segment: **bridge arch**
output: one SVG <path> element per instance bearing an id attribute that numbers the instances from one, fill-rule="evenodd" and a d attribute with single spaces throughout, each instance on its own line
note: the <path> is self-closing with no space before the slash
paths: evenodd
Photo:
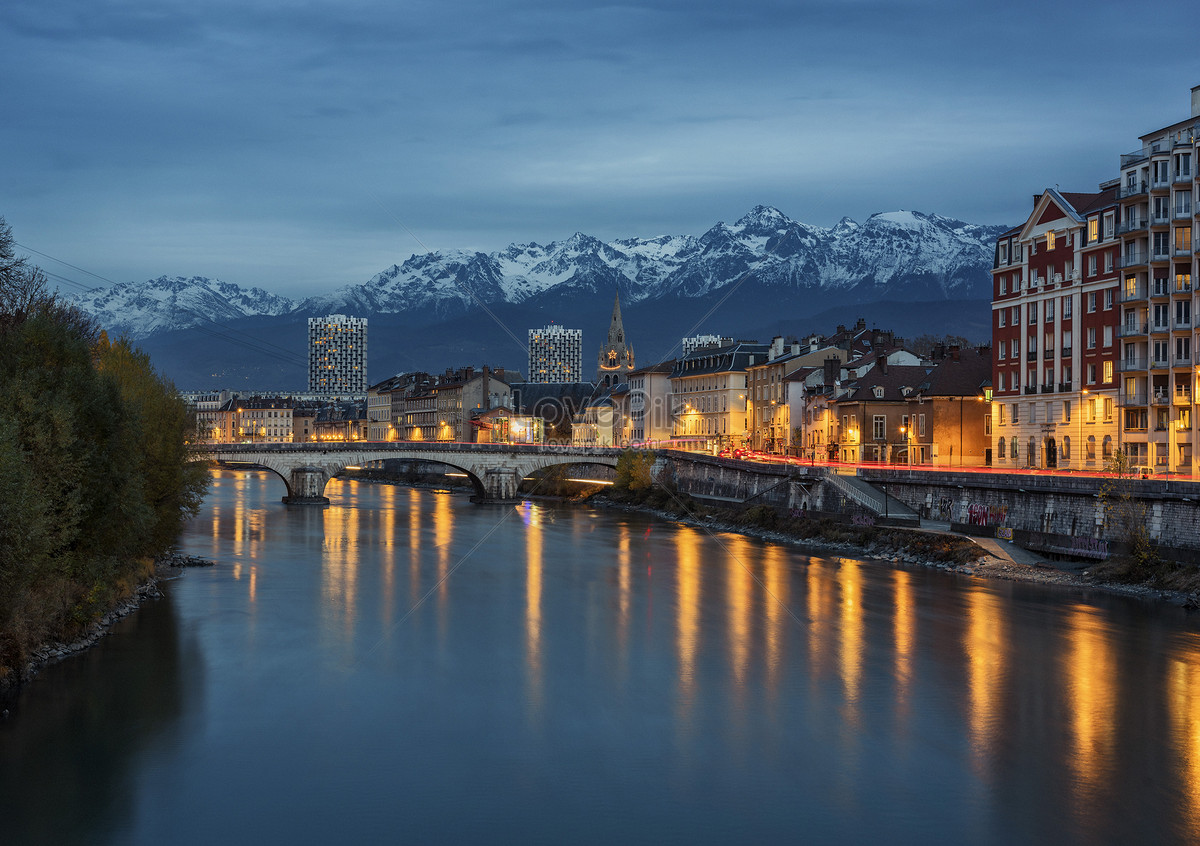
<path id="1" fill-rule="evenodd" d="M 466 473 L 479 501 L 516 499 L 518 483 L 529 474 L 550 466 L 566 464 L 598 464 L 615 468 L 621 450 L 612 448 L 574 448 L 502 445 L 392 443 L 359 443 L 341 444 L 238 444 L 196 448 L 194 455 L 219 461 L 260 465 L 283 477 L 288 491 L 285 503 L 328 504 L 324 491 L 329 479 L 350 465 L 363 465 L 373 461 L 406 459 L 446 465 Z"/>

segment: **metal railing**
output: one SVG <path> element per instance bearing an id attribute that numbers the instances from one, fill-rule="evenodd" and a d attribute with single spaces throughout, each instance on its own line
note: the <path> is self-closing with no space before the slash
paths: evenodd
<path id="1" fill-rule="evenodd" d="M 1124 358 L 1118 360 L 1118 370 L 1122 372 L 1142 371 L 1146 369 L 1147 361 L 1145 357 L 1135 357 L 1133 358 Z"/>
<path id="2" fill-rule="evenodd" d="M 1139 325 L 1122 325 L 1118 333 L 1120 337 L 1130 337 L 1140 335 L 1144 335 L 1148 333 L 1148 324 L 1144 323 Z"/>
<path id="3" fill-rule="evenodd" d="M 1118 265 L 1121 269 L 1140 266 L 1148 264 L 1148 254 L 1143 251 L 1136 251 L 1123 254 L 1119 257 Z"/>
<path id="4" fill-rule="evenodd" d="M 1120 301 L 1124 303 L 1132 301 L 1145 299 L 1147 295 L 1146 290 L 1146 285 L 1143 283 L 1139 283 L 1133 287 L 1122 287 Z"/>
<path id="5" fill-rule="evenodd" d="M 1124 184 L 1118 187 L 1117 195 L 1118 199 L 1123 199 L 1147 193 L 1148 187 L 1147 183 L 1139 180 L 1133 185 Z"/>
<path id="6" fill-rule="evenodd" d="M 1127 220 L 1121 223 L 1118 229 L 1118 234 L 1121 235 L 1144 230 L 1148 228 L 1148 222 L 1146 218 L 1134 220 Z"/>

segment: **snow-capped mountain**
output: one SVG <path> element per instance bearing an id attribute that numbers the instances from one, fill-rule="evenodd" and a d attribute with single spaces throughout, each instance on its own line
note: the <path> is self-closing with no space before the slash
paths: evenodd
<path id="1" fill-rule="evenodd" d="M 108 288 L 99 288 L 73 296 L 74 303 L 97 319 L 101 326 L 114 336 L 125 334 L 135 338 L 175 329 L 224 323 L 234 319 L 255 315 L 276 316 L 289 313 L 295 309 L 294 301 L 257 288 L 243 289 L 236 285 L 198 276 L 188 278 L 163 276 L 156 279 L 135 283 L 119 283 Z"/>
<path id="2" fill-rule="evenodd" d="M 582 233 L 548 245 L 516 244 L 493 254 L 452 250 L 413 256 L 367 280 L 300 302 L 199 277 L 160 279 L 93 292 L 76 300 L 106 327 L 138 336 L 242 317 L 342 313 L 361 315 L 410 314 L 428 323 L 469 312 L 482 305 L 565 302 L 619 289 L 624 304 L 705 297 L 748 282 L 784 295 L 821 293 L 823 302 L 988 298 L 993 242 L 1005 226 L 981 226 L 910 210 L 876 214 L 860 224 L 848 218 L 827 229 L 794 221 L 775 208 L 759 206 L 733 224 L 718 223 L 702 235 L 623 239 L 606 243 Z"/>

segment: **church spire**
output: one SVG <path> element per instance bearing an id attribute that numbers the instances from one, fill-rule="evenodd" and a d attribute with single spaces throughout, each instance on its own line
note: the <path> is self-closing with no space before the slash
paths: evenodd
<path id="1" fill-rule="evenodd" d="M 632 346 L 625 341 L 618 289 L 615 297 L 607 340 L 605 345 L 601 347 L 598 358 L 597 381 L 606 386 L 611 386 L 624 381 L 628 373 L 634 369 L 634 356 Z"/>

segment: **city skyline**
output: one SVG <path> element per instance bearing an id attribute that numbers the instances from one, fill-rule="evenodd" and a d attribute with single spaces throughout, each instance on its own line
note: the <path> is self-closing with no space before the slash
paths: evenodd
<path id="1" fill-rule="evenodd" d="M 1135 146 L 1129 128 L 1164 125 L 1184 107 L 1187 85 L 1146 86 L 1117 62 L 1087 62 L 1031 33 L 1045 7 L 966 10 L 937 3 L 789 7 L 651 4 L 634 7 L 516 4 L 395 9 L 376 3 L 313 5 L 284 17 L 263 4 L 123 4 L 120 8 L 16 2 L 0 24 L 0 57 L 14 120 L 0 134 L 6 169 L 1 210 L 22 245 L 117 282 L 139 281 L 163 275 L 203 275 L 296 297 L 367 279 L 382 268 L 428 249 L 499 250 L 511 242 L 560 240 L 579 230 L 603 239 L 701 232 L 762 202 L 816 226 L 905 207 L 982 223 L 1015 223 L 1027 213 L 1029 197 L 1046 187 L 1088 191 L 1117 168 L 1114 152 Z M 1140 44 L 1167 70 L 1192 71 L 1187 28 L 1127 28 L 1120 9 L 1071 3 L 1054 11 L 1072 20 L 1072 42 Z M 47 269 L 89 286 L 102 282 L 35 255 Z M 1189 7 L 1169 3 L 1162 18 L 1182 16 Z"/>

